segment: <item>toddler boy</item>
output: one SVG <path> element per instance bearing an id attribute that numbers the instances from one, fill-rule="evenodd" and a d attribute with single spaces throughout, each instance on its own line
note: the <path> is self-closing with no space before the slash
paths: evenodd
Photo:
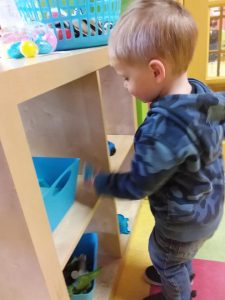
<path id="1" fill-rule="evenodd" d="M 224 175 L 221 151 L 221 145 L 223 137 L 223 130 L 221 125 L 225 118 L 224 108 L 225 98 L 223 94 L 214 94 L 209 88 L 199 81 L 187 78 L 187 69 L 194 53 L 197 36 L 197 27 L 191 15 L 179 4 L 172 0 L 136 0 L 129 8 L 120 19 L 113 30 L 109 42 L 109 55 L 111 64 L 119 75 L 124 78 L 124 86 L 130 93 L 144 102 L 150 104 L 150 109 L 143 123 L 137 130 L 134 140 L 134 153 L 130 171 L 123 173 L 100 173 L 95 177 L 94 186 L 98 194 L 111 195 L 119 198 L 138 199 L 148 196 L 152 213 L 155 219 L 155 225 L 149 240 L 149 251 L 153 266 L 147 268 L 145 274 L 149 282 L 153 282 L 162 285 L 162 293 L 145 299 L 188 300 L 192 299 L 191 282 L 193 275 L 191 261 L 206 239 L 212 236 L 219 224 L 223 213 L 224 193 Z"/>

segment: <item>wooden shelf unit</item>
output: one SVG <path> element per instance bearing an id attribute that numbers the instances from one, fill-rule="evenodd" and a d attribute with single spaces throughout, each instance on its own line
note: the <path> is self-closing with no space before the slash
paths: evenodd
<path id="1" fill-rule="evenodd" d="M 0 88 L 1 92 L 0 103 L 0 185 L 1 201 L 0 217 L 1 221 L 0 234 L 1 245 L 0 258 L 2 265 L 0 277 L 0 298 L 10 300 L 68 300 L 69 298 L 62 273 L 64 267 L 83 233 L 91 229 L 97 231 L 99 236 L 99 253 L 109 261 L 114 259 L 113 264 L 116 265 L 127 243 L 120 240 L 117 218 L 119 204 L 115 199 L 98 197 L 89 193 L 79 183 L 76 201 L 52 234 L 50 229 L 32 161 L 32 156 L 67 157 L 81 157 L 81 163 L 86 160 L 104 171 L 124 169 L 129 165 L 136 123 L 136 113 L 133 99 L 123 87 L 122 81 L 108 64 L 107 47 L 94 48 L 57 53 L 32 59 L 10 60 L 0 60 Z M 116 144 L 117 151 L 115 156 L 109 157 L 107 143 L 108 139 Z M 101 293 L 101 282 L 97 287 L 98 300 Z M 139 205 L 135 203 L 135 211 Z M 133 209 L 132 214 L 134 219 L 135 214 Z M 103 283 L 103 293 L 106 288 Z M 106 300 L 106 293 L 102 299 Z"/>

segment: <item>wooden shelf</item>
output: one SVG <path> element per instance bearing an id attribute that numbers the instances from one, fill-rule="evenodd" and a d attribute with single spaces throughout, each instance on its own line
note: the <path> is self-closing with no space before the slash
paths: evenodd
<path id="1" fill-rule="evenodd" d="M 69 259 L 86 228 L 96 210 L 100 200 L 98 200 L 94 207 L 94 208 L 84 205 L 76 201 L 72 206 L 62 221 L 56 229 L 53 234 L 53 238 L 57 253 L 61 269 L 62 271 L 66 264 Z"/>
<path id="2" fill-rule="evenodd" d="M 25 59 L 16 60 L 10 59 L 6 60 L 0 59 L 0 78 L 1 94 L 5 96 L 0 100 L 6 103 L 16 103 L 18 104 L 70 82 L 82 77 L 108 65 L 107 47 L 99 47 L 97 48 L 93 48 L 61 52 L 53 52 L 52 54 L 44 56 L 39 56 L 32 59 Z"/>
<path id="3" fill-rule="evenodd" d="M 78 241 L 88 225 L 96 210 L 99 204 L 100 198 L 93 207 L 82 203 L 76 200 L 68 212 L 60 223 L 56 229 L 53 234 L 53 238 L 61 268 L 63 270 L 69 258 L 73 252 Z M 109 158 L 114 170 L 118 169 L 119 170 L 132 146 L 133 142 L 133 135 L 109 135 L 108 139 L 116 144 L 117 153 L 113 156 Z M 78 185 L 82 185 L 80 176 L 79 175 Z M 91 199 L 92 195 L 86 195 L 85 198 L 90 197 Z M 80 198 L 84 198 L 83 194 Z"/>
<path id="4" fill-rule="evenodd" d="M 89 161 L 106 172 L 124 170 L 130 161 L 130 156 L 132 152 L 133 136 L 136 126 L 135 107 L 123 85 L 122 81 L 109 65 L 107 47 L 99 47 L 86 49 L 62 52 L 44 56 L 39 56 L 33 59 L 9 60 L 0 60 L 0 85 L 1 89 L 0 106 L 0 161 L 2 167 L 0 173 L 1 199 L 3 208 L 0 217 L 3 223 L 1 227 L 0 234 L 4 239 L 4 244 L 0 251 L 0 256 L 8 258 L 3 260 L 2 270 L 5 275 L 2 284 L 3 288 L 0 292 L 0 298 L 12 300 L 16 297 L 25 300 L 29 300 L 31 294 L 33 300 L 45 299 L 50 300 L 70 300 L 62 271 L 84 232 L 89 230 L 91 223 L 95 223 L 94 229 L 99 235 L 99 250 L 105 262 L 103 274 L 110 273 L 110 261 L 112 257 L 120 258 L 127 244 L 128 236 L 120 239 L 117 216 L 117 212 L 122 212 L 113 197 L 97 197 L 94 193 L 83 188 L 79 177 L 76 200 L 53 233 L 50 229 L 32 161 L 32 156 L 65 157 L 80 157 L 82 161 Z M 117 151 L 115 155 L 110 158 L 107 147 L 107 139 L 115 144 Z M 99 286 L 99 291 L 104 293 L 104 283 L 113 284 L 103 278 Z M 8 280 L 17 265 L 18 270 L 12 283 Z M 117 268 L 119 259 L 112 259 L 112 265 Z M 107 293 L 97 299 L 108 299 L 110 288 Z M 25 284 L 29 273 L 29 285 Z M 129 202 L 129 209 L 134 206 Z M 118 116 L 118 106 L 121 110 Z M 127 111 L 131 112 L 123 117 Z M 7 236 L 4 232 L 7 227 Z"/>

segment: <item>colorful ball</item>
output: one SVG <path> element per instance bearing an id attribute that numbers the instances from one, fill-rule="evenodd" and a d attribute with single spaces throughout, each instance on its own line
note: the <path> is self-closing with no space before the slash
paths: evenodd
<path id="1" fill-rule="evenodd" d="M 39 50 L 37 45 L 33 41 L 27 40 L 28 41 L 23 41 L 20 46 L 20 51 L 25 57 L 30 58 L 34 57 L 38 54 Z"/>

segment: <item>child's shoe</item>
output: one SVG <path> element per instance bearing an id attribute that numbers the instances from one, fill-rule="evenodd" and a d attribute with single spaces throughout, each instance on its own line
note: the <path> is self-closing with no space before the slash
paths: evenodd
<path id="1" fill-rule="evenodd" d="M 147 267 L 144 274 L 144 278 L 147 283 L 152 284 L 157 286 L 161 286 L 162 285 L 160 276 L 156 270 L 153 265 L 148 267 Z"/>
<path id="2" fill-rule="evenodd" d="M 157 285 L 155 286 L 160 286 L 162 285 L 160 276 L 156 270 L 153 265 L 148 267 L 147 267 L 144 274 L 145 281 L 150 284 Z M 194 272 L 190 277 L 191 284 L 193 284 L 193 280 L 195 276 Z"/>

